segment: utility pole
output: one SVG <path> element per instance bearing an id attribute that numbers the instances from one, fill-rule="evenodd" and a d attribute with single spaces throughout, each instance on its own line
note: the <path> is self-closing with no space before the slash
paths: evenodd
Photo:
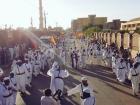
<path id="1" fill-rule="evenodd" d="M 42 0 L 39 0 L 39 16 L 40 14 L 39 19 L 39 29 L 42 30 L 44 29 L 43 19 L 44 21 L 43 16 L 43 11 Z"/>

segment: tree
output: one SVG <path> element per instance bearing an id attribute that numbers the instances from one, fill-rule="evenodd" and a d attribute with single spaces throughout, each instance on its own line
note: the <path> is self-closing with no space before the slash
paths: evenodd
<path id="1" fill-rule="evenodd" d="M 139 34 L 140 34 L 140 28 L 138 28 L 134 31 Z"/>
<path id="2" fill-rule="evenodd" d="M 96 32 L 101 32 L 101 29 L 97 27 L 90 27 L 88 28 L 83 31 L 85 36 L 92 37 L 92 34 Z"/>

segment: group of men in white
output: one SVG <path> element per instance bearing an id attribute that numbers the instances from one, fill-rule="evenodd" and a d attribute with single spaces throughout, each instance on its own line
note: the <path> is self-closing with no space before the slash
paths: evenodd
<path id="1" fill-rule="evenodd" d="M 23 95 L 30 93 L 26 90 L 27 85 L 28 87 L 32 87 L 32 83 L 31 85 L 32 79 L 33 74 L 36 78 L 39 74 L 42 74 L 42 71 L 45 70 L 45 66 L 52 65 L 50 64 L 53 56 L 52 55 L 50 52 L 51 51 L 46 51 L 42 52 L 39 50 L 35 50 L 29 49 L 24 55 L 23 59 L 15 58 L 12 63 L 11 67 L 11 71 L 9 76 L 2 79 L 1 78 L 0 85 L 0 105 L 15 105 L 16 103 L 16 98 L 17 92 L 21 92 L 22 96 Z M 49 62 L 47 61 L 50 60 Z"/>
<path id="2" fill-rule="evenodd" d="M 72 49 L 71 47 L 71 57 L 72 67 L 78 65 L 78 67 L 86 68 L 87 61 L 92 63 L 95 57 L 96 58 L 101 58 L 101 59 L 107 67 L 111 67 L 113 72 L 116 76 L 116 78 L 119 82 L 124 83 L 129 82 L 125 80 L 130 80 L 131 82 L 134 96 L 136 96 L 138 95 L 140 90 L 139 91 L 140 77 L 140 54 L 139 54 L 133 59 L 129 57 L 128 58 L 124 58 L 121 52 L 115 47 L 113 47 L 109 45 L 105 44 L 101 44 L 100 41 L 97 40 L 92 42 L 82 41 L 82 42 L 80 50 L 77 50 L 76 47 Z M 127 51 L 129 52 L 128 48 Z M 82 46 L 82 45 L 86 45 L 84 46 Z M 83 66 L 80 66 L 81 65 Z"/>
<path id="3" fill-rule="evenodd" d="M 91 43 L 84 41 L 80 42 L 82 43 L 80 47 L 78 47 L 70 48 L 69 50 L 71 61 L 72 67 L 75 68 L 86 68 L 86 64 L 88 63 L 92 64 L 94 59 L 92 58 L 100 57 L 102 53 L 101 48 L 102 48 L 100 43 L 99 42 L 95 42 Z"/>
<path id="4" fill-rule="evenodd" d="M 114 74 L 115 72 L 116 78 L 117 80 L 122 83 L 125 83 L 127 79 L 131 80 L 132 87 L 133 91 L 133 95 L 136 96 L 138 95 L 140 90 L 139 91 L 140 77 L 140 57 L 139 53 L 135 58 L 133 62 L 131 59 L 127 58 L 129 59 L 125 59 L 121 57 L 123 56 L 120 54 L 113 54 L 112 59 L 112 67 Z"/>
<path id="5" fill-rule="evenodd" d="M 69 74 L 68 70 L 63 69 L 61 68 L 59 63 L 55 61 L 52 66 L 52 68 L 46 73 L 51 77 L 50 88 L 50 89 L 45 90 L 45 96 L 42 96 L 41 99 L 41 105 L 61 105 L 60 101 L 65 97 L 63 96 L 70 96 L 77 93 L 80 93 L 81 99 L 81 105 L 95 105 L 95 96 L 94 96 L 92 88 L 90 87 L 88 83 L 88 79 L 86 77 L 82 77 L 81 80 L 81 84 L 80 84 L 64 93 L 64 79 L 68 77 L 69 75 Z"/>
<path id="6" fill-rule="evenodd" d="M 38 75 L 43 73 L 42 71 L 46 69 L 45 66 L 48 66 L 49 68 L 47 75 L 51 77 L 50 85 L 50 89 L 45 90 L 45 96 L 42 96 L 41 99 L 41 105 L 61 105 L 60 100 L 62 100 L 65 95 L 68 96 L 69 96 L 76 93 L 80 93 L 81 99 L 81 105 L 95 105 L 95 98 L 93 94 L 93 91 L 89 87 L 87 78 L 83 77 L 81 81 L 81 84 L 78 85 L 74 88 L 70 90 L 68 90 L 65 94 L 64 91 L 64 78 L 66 78 L 70 75 L 69 74 L 68 70 L 62 69 L 62 68 L 58 62 L 54 61 L 54 54 L 50 51 L 45 51 L 35 50 L 29 49 L 24 55 L 24 59 L 15 58 L 12 63 L 11 67 L 11 71 L 9 76 L 7 77 L 1 78 L 0 85 L 0 105 L 16 105 L 16 102 L 17 92 L 20 92 L 22 96 L 23 95 L 27 95 L 30 93 L 25 89 L 28 87 L 32 88 L 32 76 L 37 77 Z M 62 51 L 60 55 L 63 56 L 63 52 L 65 51 Z"/>

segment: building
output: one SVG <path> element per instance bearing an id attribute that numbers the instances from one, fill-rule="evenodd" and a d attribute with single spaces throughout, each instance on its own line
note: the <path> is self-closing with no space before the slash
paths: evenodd
<path id="1" fill-rule="evenodd" d="M 125 23 L 122 23 L 121 26 L 121 30 L 137 30 L 135 29 L 140 28 L 140 16 L 139 18 L 135 18 Z"/>
<path id="2" fill-rule="evenodd" d="M 103 30 L 114 30 L 115 31 L 120 30 L 121 26 L 121 23 L 125 23 L 127 21 L 120 21 L 120 19 L 116 19 L 111 22 L 108 22 L 103 25 Z"/>
<path id="3" fill-rule="evenodd" d="M 97 26 L 98 27 L 103 28 L 103 24 L 107 22 L 107 17 L 96 17 L 96 15 L 90 15 L 86 18 L 80 18 L 76 19 L 71 22 L 71 28 L 73 32 L 81 32 L 84 27 L 90 25 Z"/>

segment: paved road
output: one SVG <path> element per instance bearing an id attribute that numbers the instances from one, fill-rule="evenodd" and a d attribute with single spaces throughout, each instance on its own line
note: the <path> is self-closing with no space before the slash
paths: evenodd
<path id="1" fill-rule="evenodd" d="M 132 93 L 131 95 L 131 90 L 130 86 L 118 83 L 115 79 L 115 77 L 109 69 L 101 66 L 95 65 L 88 65 L 89 69 L 81 70 L 77 71 L 73 70 L 69 70 L 71 74 L 71 76 L 65 80 L 65 89 L 69 89 L 74 87 L 75 86 L 80 83 L 81 74 L 82 75 L 87 76 L 92 87 L 94 88 L 96 97 L 97 105 L 140 105 L 140 98 L 133 97 Z M 49 84 L 50 78 L 45 75 L 41 75 L 38 77 L 33 79 L 33 88 L 28 91 L 32 94 L 24 97 L 23 100 L 19 99 L 22 101 L 26 103 L 26 105 L 40 105 L 40 97 L 41 97 L 43 93 L 42 92 L 45 88 L 49 88 Z M 65 99 L 62 103 L 62 105 L 80 105 L 79 95 L 78 94 L 71 97 L 66 97 L 66 101 Z M 16 105 L 25 105 L 20 102 L 21 103 Z"/>
<path id="2" fill-rule="evenodd" d="M 99 59 L 93 59 L 93 64 L 89 64 L 87 65 L 87 69 L 80 70 L 76 70 L 68 69 L 71 75 L 66 79 L 65 80 L 65 91 L 74 87 L 81 82 L 80 81 L 81 76 L 87 76 L 89 80 L 90 85 L 94 88 L 94 92 L 96 97 L 96 105 L 140 105 L 140 97 L 133 97 L 131 87 L 128 85 L 122 84 L 116 81 L 115 76 L 110 69 L 100 65 L 98 65 L 104 63 Z M 49 88 L 50 79 L 45 73 L 44 75 L 40 75 L 39 77 L 33 79 L 33 88 L 31 89 L 29 89 L 29 91 L 31 94 L 32 95 L 24 96 L 22 99 L 19 94 L 18 98 L 17 105 L 40 105 L 40 98 L 43 94 L 43 90 L 46 88 Z M 79 94 L 77 94 L 70 97 L 65 97 L 65 100 L 62 101 L 62 105 L 80 105 L 80 101 Z"/>

